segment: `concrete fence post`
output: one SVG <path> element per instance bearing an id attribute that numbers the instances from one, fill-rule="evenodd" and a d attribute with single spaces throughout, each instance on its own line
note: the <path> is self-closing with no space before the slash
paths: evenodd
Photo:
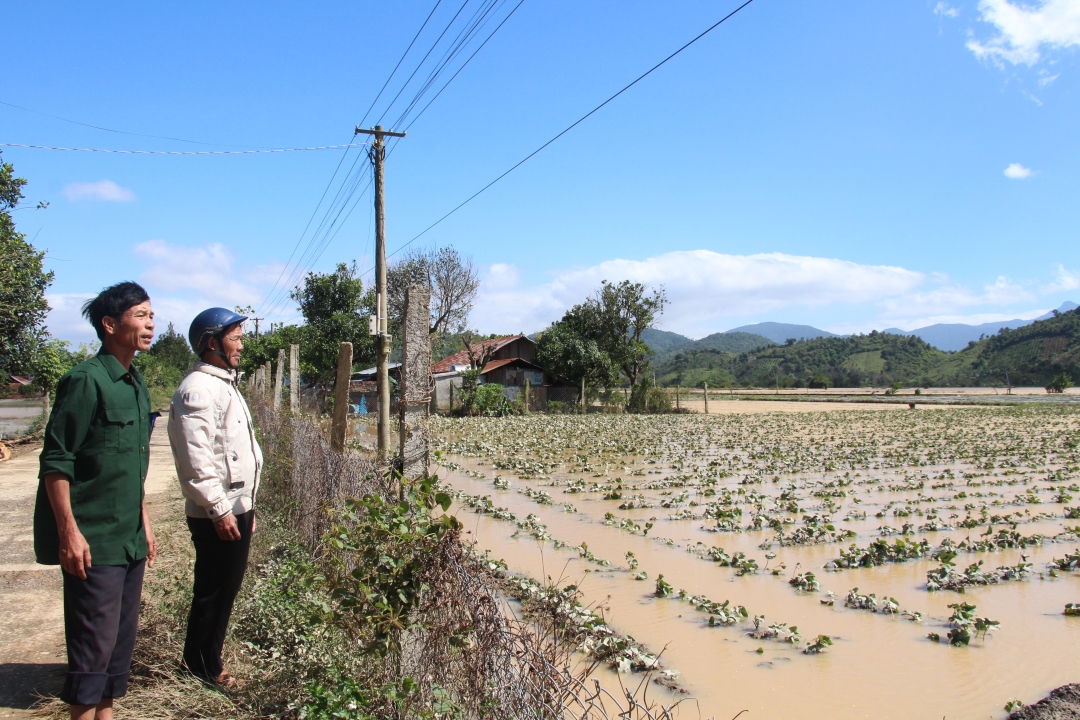
<path id="1" fill-rule="evenodd" d="M 290 375 L 290 411 L 295 414 L 300 410 L 299 348 L 298 344 L 290 344 L 290 363 L 289 367 Z"/>
<path id="2" fill-rule="evenodd" d="M 410 285 L 406 290 L 403 322 L 402 359 L 400 375 L 399 430 L 399 454 L 403 479 L 409 479 L 428 475 L 430 455 L 430 437 L 427 423 L 430 407 L 430 396 L 432 391 L 430 335 L 430 287 L 422 285 Z"/>
<path id="3" fill-rule="evenodd" d="M 273 406 L 275 410 L 279 409 L 281 403 L 282 389 L 284 378 L 285 354 L 284 349 L 279 349 L 276 369 L 273 402 Z"/>
<path id="4" fill-rule="evenodd" d="M 261 389 L 261 392 L 264 398 L 270 393 L 272 378 L 272 366 L 271 361 L 267 360 L 264 367 L 263 382 Z"/>
<path id="5" fill-rule="evenodd" d="M 708 387 L 707 382 L 703 383 L 704 405 L 704 410 L 707 415 L 709 413 L 708 394 Z"/>
<path id="6" fill-rule="evenodd" d="M 344 342 L 340 344 L 336 379 L 335 384 L 334 407 L 331 436 L 331 447 L 338 452 L 344 452 L 347 433 L 347 428 L 349 405 L 349 396 L 353 351 L 352 343 Z"/>

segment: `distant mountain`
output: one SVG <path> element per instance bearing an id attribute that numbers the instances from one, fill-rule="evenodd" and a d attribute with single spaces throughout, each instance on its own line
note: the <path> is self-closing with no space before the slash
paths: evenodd
<path id="1" fill-rule="evenodd" d="M 651 363 L 656 367 L 667 362 L 677 355 L 702 351 L 708 351 L 714 353 L 742 353 L 773 345 L 772 341 L 759 335 L 739 332 L 715 333 L 696 341 L 677 334 L 651 330 L 643 333 L 643 339 L 655 353 Z M 675 338 L 681 338 L 683 342 L 677 342 Z"/>
<path id="2" fill-rule="evenodd" d="M 763 322 L 739 327 L 726 331 L 726 333 L 746 333 L 755 334 L 766 338 L 777 344 L 784 344 L 788 339 L 805 340 L 824 337 L 839 337 L 834 334 L 811 326 L 771 322 Z"/>
<path id="3" fill-rule="evenodd" d="M 936 384 L 967 385 L 1045 385 L 1056 375 L 1065 371 L 1076 383 L 1080 378 L 1080 310 L 1074 308 L 1043 320 L 1037 320 L 1013 329 L 1005 329 L 949 356 L 932 375 Z"/>
<path id="4" fill-rule="evenodd" d="M 691 338 L 672 332 L 664 331 L 650 328 L 643 331 L 641 338 L 644 343 L 655 353 L 660 353 L 677 347 L 694 343 Z"/>
<path id="5" fill-rule="evenodd" d="M 1054 317 L 1053 311 L 1033 320 L 1018 319 L 973 325 L 963 324 L 937 324 L 909 331 L 893 328 L 887 329 L 883 332 L 907 336 L 916 336 L 941 350 L 953 352 L 964 349 L 971 342 L 978 341 L 981 337 L 995 335 L 1005 328 L 1013 329 L 1029 325 L 1037 320 L 1045 320 Z M 1076 303 L 1065 301 L 1056 312 L 1064 313 L 1078 308 Z"/>
<path id="6" fill-rule="evenodd" d="M 712 350 L 737 354 L 745 352 L 749 352 L 775 344 L 772 340 L 762 335 L 747 332 L 728 331 L 721 333 L 714 333 L 693 343 L 694 348 Z"/>
<path id="7" fill-rule="evenodd" d="M 699 386 L 707 381 L 711 387 L 740 386 L 772 387 L 777 383 L 785 387 L 805 387 L 813 379 L 839 387 L 886 386 L 897 380 L 914 383 L 921 383 L 950 356 L 916 337 L 907 337 L 874 331 L 868 335 L 822 337 L 790 344 L 774 345 L 738 354 L 723 353 L 708 349 L 684 348 L 677 351 L 664 363 L 654 365 L 658 382 L 663 385 Z"/>
<path id="8" fill-rule="evenodd" d="M 1059 314 L 1077 309 L 1078 304 L 1070 301 L 1066 301 L 1056 310 Z M 1051 311 L 1035 319 L 1038 320 L 1045 320 L 1054 317 L 1054 311 Z"/>

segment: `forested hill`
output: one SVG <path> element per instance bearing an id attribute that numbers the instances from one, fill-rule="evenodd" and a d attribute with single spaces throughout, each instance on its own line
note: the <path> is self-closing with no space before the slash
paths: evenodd
<path id="1" fill-rule="evenodd" d="M 1013 385 L 1044 386 L 1063 371 L 1075 381 L 1080 381 L 1080 308 L 1067 312 L 1014 329 L 1003 329 L 997 334 L 972 344 L 960 352 L 949 355 L 933 376 L 936 384 L 965 385 L 1004 385 L 1007 381 Z"/>
<path id="2" fill-rule="evenodd" d="M 772 386 L 778 382 L 783 387 L 807 386 L 815 377 L 831 386 L 851 387 L 888 385 L 897 380 L 913 384 L 930 380 L 933 373 L 949 356 L 917 338 L 875 332 L 865 335 L 814 339 L 735 354 L 703 349 L 676 352 L 670 359 L 656 367 L 657 381 L 665 385 L 698 385 L 704 380 L 711 385 Z"/>
<path id="3" fill-rule="evenodd" d="M 922 385 L 944 386 L 1011 385 L 1044 386 L 1063 372 L 1080 382 L 1080 308 L 1014 329 L 1004 329 L 955 353 L 942 352 L 917 337 L 875 332 L 865 335 L 816 339 L 737 353 L 700 347 L 700 342 L 659 355 L 654 363 L 657 380 L 662 385 L 700 386 L 703 381 L 716 388 L 729 385 L 768 387 L 778 383 L 783 387 L 806 387 L 814 378 L 835 387 L 887 386 L 897 381 L 908 387 Z"/>

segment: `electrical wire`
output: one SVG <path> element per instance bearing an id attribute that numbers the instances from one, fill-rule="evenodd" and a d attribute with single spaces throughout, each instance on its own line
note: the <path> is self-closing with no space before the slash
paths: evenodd
<path id="1" fill-rule="evenodd" d="M 404 127 L 406 131 L 419 119 L 430 106 L 446 89 L 461 72 L 503 26 L 524 2 L 524 0 L 520 0 L 517 4 L 484 41 L 461 66 L 432 98 L 416 116 L 410 120 L 408 125 Z"/>
<path id="2" fill-rule="evenodd" d="M 434 228 L 550 145 L 662 66 L 752 3 L 755 0 L 747 0 L 735 9 L 622 88 L 514 165 L 497 177 L 387 256 L 392 257 Z M 362 275 L 372 270 L 368 269 Z"/>
<path id="3" fill-rule="evenodd" d="M 282 148 L 224 151 L 164 151 L 84 148 L 57 147 L 15 143 L 0 143 L 0 146 L 43 150 L 88 152 L 120 154 L 145 155 L 233 155 L 317 151 L 356 147 L 371 144 L 368 142 L 325 146 L 290 148 Z"/>
<path id="4" fill-rule="evenodd" d="M 362 126 L 368 116 L 403 62 L 424 29 L 440 5 L 442 0 L 437 0 L 433 8 L 397 63 L 389 76 L 363 117 L 359 124 Z"/>
<path id="5" fill-rule="evenodd" d="M 310 220 L 280 276 L 264 301 L 259 313 L 268 315 L 280 308 L 288 298 L 288 289 L 300 279 L 305 271 L 316 263 L 347 221 L 362 197 L 366 195 L 374 181 L 371 176 L 361 190 L 362 176 L 353 171 L 359 156 L 323 213 L 322 218 L 310 236 L 306 247 L 290 271 L 289 267 L 311 224 Z M 509 0 L 484 0 L 445 48 L 441 56 L 429 70 L 427 76 L 400 113 L 398 123 L 403 122 L 424 97 L 436 84 L 447 68 L 457 59 L 488 24 L 494 11 L 505 6 Z M 450 19 L 380 115 L 379 124 L 395 106 L 449 34 L 471 0 L 465 0 Z M 442 0 L 438 0 L 397 63 L 364 117 L 369 115 L 416 44 L 425 27 L 429 24 Z M 520 0 L 514 7 L 428 102 L 421 111 L 426 110 L 472 60 L 524 1 Z M 396 142 L 387 149 L 388 156 L 396 146 Z M 317 214 L 322 206 L 321 200 L 312 217 Z M 334 182 L 333 177 L 323 197 Z"/>
<path id="6" fill-rule="evenodd" d="M 28 108 L 11 103 L 0 101 L 0 105 L 7 106 L 80 126 L 107 132 L 133 136 L 167 140 L 192 144 L 203 145 L 213 145 L 222 146 L 227 144 L 204 142 L 166 136 L 160 136 L 113 129 L 86 123 Z"/>
<path id="7" fill-rule="evenodd" d="M 381 126 L 384 117 L 389 110 L 399 98 L 401 94 L 409 84 L 445 35 L 460 14 L 464 9 L 470 0 L 466 0 L 454 15 L 413 71 L 390 103 L 380 116 L 378 122 Z"/>
<path id="8" fill-rule="evenodd" d="M 326 195 L 333 183 L 349 150 L 347 150 L 340 160 L 330 180 L 290 255 L 290 259 L 286 264 L 274 285 L 260 305 L 260 311 L 270 303 L 270 309 L 280 305 L 289 296 L 287 291 L 303 272 L 302 260 L 314 246 L 318 228 L 313 234 L 293 271 L 284 285 L 279 284 L 293 258 L 303 242 L 312 221 L 321 208 Z M 421 34 L 440 5 L 442 0 L 437 1 L 397 63 L 361 120 L 362 125 L 406 58 Z M 332 210 L 334 201 L 332 201 L 320 223 L 320 228 Z M 347 178 L 339 188 L 335 200 L 340 196 L 341 189 L 345 186 Z M 352 167 L 347 175 L 352 174 Z"/>

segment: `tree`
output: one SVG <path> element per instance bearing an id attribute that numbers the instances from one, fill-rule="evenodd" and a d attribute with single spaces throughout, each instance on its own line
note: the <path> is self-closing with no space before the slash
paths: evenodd
<path id="1" fill-rule="evenodd" d="M 44 252 L 38 250 L 25 240 L 25 235 L 16 230 L 11 214 L 22 198 L 22 189 L 28 182 L 23 178 L 14 177 L 13 165 L 4 162 L 0 156 L 0 372 L 28 372 L 34 353 L 48 338 L 44 324 L 49 308 L 44 293 L 53 282 L 53 273 L 44 271 L 43 264 Z"/>
<path id="2" fill-rule="evenodd" d="M 50 399 L 60 378 L 75 364 L 71 355 L 68 351 L 69 342 L 53 339 L 38 344 L 32 353 L 28 368 L 31 374 L 33 384 L 42 394 L 42 412 L 43 424 L 48 422 L 50 410 Z"/>
<path id="3" fill-rule="evenodd" d="M 336 371 L 340 342 L 352 342 L 354 363 L 373 363 L 375 356 L 374 338 L 368 334 L 367 315 L 374 311 L 370 304 L 371 294 L 365 295 L 362 281 L 356 275 L 356 265 L 348 266 L 341 262 L 333 273 L 307 273 L 303 286 L 299 286 L 289 295 L 298 304 L 305 321 L 300 345 L 301 359 L 311 378 L 325 388 L 333 381 Z"/>
<path id="4" fill-rule="evenodd" d="M 1073 384 L 1072 380 L 1068 374 L 1063 372 L 1053 378 L 1046 388 L 1047 393 L 1062 393 Z"/>
<path id="5" fill-rule="evenodd" d="M 170 321 L 165 332 L 160 334 L 149 350 L 149 354 L 159 359 L 164 363 L 176 369 L 182 374 L 188 373 L 192 368 L 194 363 L 197 358 L 191 349 L 186 338 L 175 330 L 173 325 Z"/>
<path id="6" fill-rule="evenodd" d="M 560 320 L 541 333 L 537 340 L 537 362 L 559 381 L 578 388 L 583 378 L 587 384 L 609 387 L 618 382 L 619 368 L 594 339 L 583 334 L 575 327 L 577 318 L 570 311 Z"/>
<path id="7" fill-rule="evenodd" d="M 390 267 L 387 276 L 387 296 L 389 323 L 393 328 L 390 333 L 398 334 L 404 309 L 405 289 L 414 283 L 431 287 L 430 334 L 439 335 L 464 331 L 479 288 L 478 274 L 470 257 L 462 255 L 451 246 L 437 249 L 418 249 L 411 251 Z"/>
<path id="8" fill-rule="evenodd" d="M 617 285 L 604 281 L 593 298 L 586 302 L 583 309 L 588 321 L 595 328 L 593 336 L 601 347 L 618 366 L 630 381 L 631 386 L 636 386 L 641 375 L 648 367 L 652 351 L 641 339 L 642 333 L 653 326 L 667 303 L 666 293 L 663 287 L 651 290 L 647 285 L 624 280 Z"/>

